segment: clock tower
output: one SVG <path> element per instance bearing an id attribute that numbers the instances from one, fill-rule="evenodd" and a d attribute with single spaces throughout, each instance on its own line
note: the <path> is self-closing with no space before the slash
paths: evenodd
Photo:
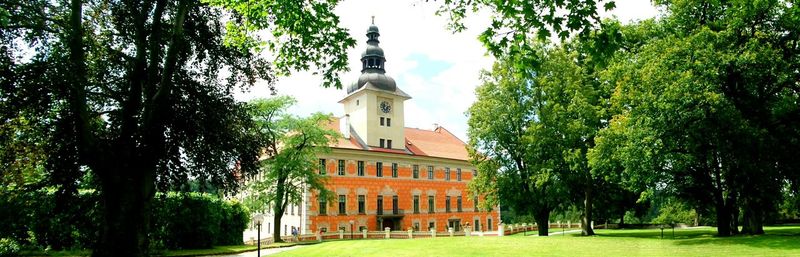
<path id="1" fill-rule="evenodd" d="M 362 72 L 358 79 L 347 88 L 347 95 L 339 102 L 344 105 L 346 117 L 345 127 L 349 124 L 349 130 L 366 145 L 372 148 L 380 148 L 400 150 L 405 150 L 404 119 L 404 101 L 412 98 L 397 87 L 395 81 L 385 73 L 385 58 L 383 50 L 379 46 L 379 29 L 374 23 L 374 18 L 367 31 L 367 47 L 361 56 Z"/>

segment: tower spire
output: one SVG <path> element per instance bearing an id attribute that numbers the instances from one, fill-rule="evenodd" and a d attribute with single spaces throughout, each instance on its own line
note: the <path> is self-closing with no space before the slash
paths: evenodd
<path id="1" fill-rule="evenodd" d="M 371 24 L 375 25 L 373 24 L 375 24 L 374 20 L 375 22 L 375 16 L 373 15 L 371 16 L 372 20 Z"/>

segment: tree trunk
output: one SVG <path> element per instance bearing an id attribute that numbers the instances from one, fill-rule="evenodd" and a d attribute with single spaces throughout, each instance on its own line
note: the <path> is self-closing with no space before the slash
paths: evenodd
<path id="1" fill-rule="evenodd" d="M 716 221 L 718 236 L 722 237 L 726 237 L 731 235 L 730 227 L 731 215 L 725 203 L 721 190 L 717 188 L 715 191 L 715 201 Z"/>
<path id="2" fill-rule="evenodd" d="M 284 213 L 285 207 L 284 203 L 285 185 L 285 178 L 279 178 L 276 185 L 276 194 L 275 198 L 273 211 L 274 215 L 273 226 L 274 224 L 273 233 L 273 238 L 274 242 L 284 242 L 281 238 L 281 220 Z"/>
<path id="3" fill-rule="evenodd" d="M 618 224 L 618 228 L 624 228 L 625 223 L 624 221 L 625 215 L 625 211 L 623 210 L 620 215 L 620 220 Z"/>
<path id="4" fill-rule="evenodd" d="M 590 236 L 595 234 L 591 226 L 593 207 L 592 200 L 593 202 L 592 196 L 593 198 L 592 186 L 590 182 L 585 186 L 584 194 L 585 192 L 584 207 L 584 213 L 583 217 L 581 221 L 582 225 L 582 229 L 581 234 L 583 236 Z"/>
<path id="5" fill-rule="evenodd" d="M 131 168 L 127 169 L 99 170 L 100 177 L 102 185 L 101 192 L 103 207 L 103 217 L 104 225 L 101 231 L 100 240 L 91 256 L 112 256 L 131 257 L 146 256 L 149 244 L 147 232 L 149 231 L 151 207 L 152 200 L 154 195 L 154 183 L 147 176 L 154 173 Z"/>
<path id="6" fill-rule="evenodd" d="M 545 210 L 541 210 L 534 214 L 535 218 L 535 219 L 538 225 L 537 227 L 538 229 L 538 235 L 541 236 L 548 236 L 549 232 L 549 213 L 550 215 L 549 209 L 545 208 L 543 209 Z"/>
<path id="7" fill-rule="evenodd" d="M 728 197 L 727 199 L 726 197 L 726 205 L 731 217 L 730 223 L 730 227 L 731 235 L 735 235 L 740 233 L 738 228 L 739 224 L 738 219 L 739 221 L 739 209 L 737 205 L 736 207 L 736 199 L 734 195 L 733 197 L 733 193 L 730 193 Z"/>

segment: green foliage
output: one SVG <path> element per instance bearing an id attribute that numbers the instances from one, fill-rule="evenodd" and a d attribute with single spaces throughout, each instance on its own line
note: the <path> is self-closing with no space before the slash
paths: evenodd
<path id="1" fill-rule="evenodd" d="M 12 257 L 17 256 L 20 250 L 20 246 L 17 241 L 11 238 L 0 238 L 0 257 Z"/>
<path id="2" fill-rule="evenodd" d="M 328 146 L 340 137 L 338 131 L 328 129 L 327 123 L 331 122 L 331 114 L 315 113 L 308 117 L 301 118 L 287 113 L 287 109 L 296 102 L 292 97 L 275 97 L 268 99 L 258 99 L 251 101 L 249 105 L 251 118 L 255 126 L 254 134 L 265 143 L 264 159 L 261 163 L 260 173 L 248 182 L 248 196 L 245 201 L 249 209 L 256 211 L 264 211 L 271 206 L 271 213 L 276 213 L 279 220 L 289 204 L 300 204 L 304 194 L 308 190 L 322 198 L 331 198 L 330 192 L 325 186 L 326 177 L 318 173 L 318 154 L 330 151 Z M 281 226 L 280 222 L 274 222 L 274 238 L 279 238 Z"/>
<path id="3" fill-rule="evenodd" d="M 658 216 L 653 219 L 651 223 L 659 224 L 674 225 L 678 223 L 689 224 L 689 225 L 693 224 L 696 217 L 696 212 L 688 207 L 684 203 L 674 200 L 663 202 L 660 207 Z"/>
<path id="4" fill-rule="evenodd" d="M 42 249 L 62 250 L 67 249 L 85 249 L 93 247 L 100 229 L 100 207 L 97 203 L 99 195 L 90 191 L 82 192 L 59 211 L 55 211 L 57 207 L 54 191 L 37 191 L 12 198 L 7 198 L 0 202 L 4 208 L 0 209 L 0 219 L 7 221 L 0 224 L 0 237 L 12 238 L 27 246 Z M 169 249 L 208 248 L 215 245 L 235 245 L 242 244 L 242 233 L 249 222 L 248 212 L 240 203 L 233 201 L 225 201 L 207 194 L 193 193 L 186 194 L 174 193 L 158 194 L 151 215 L 152 229 L 149 235 L 153 243 L 152 248 L 156 249 L 165 248 Z"/>
<path id="5" fill-rule="evenodd" d="M 226 27 L 225 44 L 237 48 L 241 51 L 260 53 L 265 48 L 276 54 L 273 63 L 279 75 L 289 75 L 292 70 L 309 70 L 312 65 L 318 68 L 313 74 L 322 74 L 322 87 L 334 86 L 341 89 L 342 85 L 339 79 L 339 74 L 348 70 L 348 59 L 346 55 L 347 49 L 355 46 L 355 41 L 349 35 L 347 29 L 339 27 L 339 17 L 333 12 L 339 1 L 325 1 L 317 0 L 303 1 L 281 0 L 256 1 L 212 0 L 203 0 L 203 2 L 230 10 L 236 15 L 236 19 L 228 21 Z M 265 31 L 269 33 L 271 37 L 266 39 L 259 38 L 256 32 Z"/>
<path id="6" fill-rule="evenodd" d="M 157 202 L 152 218 L 154 231 L 151 235 L 156 247 L 162 247 L 168 249 L 186 249 L 209 248 L 215 245 L 235 245 L 242 244 L 242 233 L 249 222 L 248 213 L 240 203 L 233 201 L 225 201 L 211 195 L 196 193 L 168 193 L 156 196 Z"/>

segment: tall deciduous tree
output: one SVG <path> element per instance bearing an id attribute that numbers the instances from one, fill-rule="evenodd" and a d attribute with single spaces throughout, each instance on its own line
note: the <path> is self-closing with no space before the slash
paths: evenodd
<path id="1" fill-rule="evenodd" d="M 470 184 L 471 192 L 487 195 L 483 206 L 503 205 L 512 208 L 516 213 L 530 215 L 540 224 L 539 235 L 547 237 L 550 212 L 560 204 L 566 193 L 563 181 L 563 176 L 568 168 L 563 161 L 561 147 L 556 147 L 559 143 L 550 127 L 545 126 L 541 123 L 542 107 L 543 103 L 541 96 L 545 93 L 537 88 L 529 74 L 522 74 L 505 62 L 496 62 L 491 72 L 483 73 L 483 84 L 476 89 L 477 101 L 468 109 L 469 125 L 468 129 L 470 153 L 479 173 L 479 177 Z"/>
<path id="2" fill-rule="evenodd" d="M 32 1 L 8 1 L 0 4 L 0 34 L 3 44 L 3 119 L 29 119 L 41 135 L 48 135 L 47 163 L 48 175 L 65 184 L 73 183 L 85 172 L 91 172 L 98 179 L 104 210 L 102 230 L 93 256 L 146 256 L 150 205 L 156 191 L 177 187 L 191 178 L 209 182 L 224 190 L 234 190 L 237 185 L 237 176 L 255 173 L 262 145 L 247 129 L 252 126 L 245 105 L 232 99 L 234 90 L 247 87 L 259 79 L 273 80 L 276 75 L 285 75 L 291 70 L 316 68 L 323 76 L 325 85 L 340 85 L 336 74 L 346 69 L 346 49 L 354 44 L 344 29 L 338 27 L 338 17 L 331 12 L 337 1 L 215 1 L 181 0 L 65 1 L 36 0 Z M 256 31 L 267 29 L 273 38 L 258 39 Z M 260 50 L 274 51 L 275 60 L 265 60 Z M 6 99 L 20 101 L 6 104 Z M 244 30 L 235 24 L 246 24 Z"/>
<path id="3" fill-rule="evenodd" d="M 250 102 L 251 115 L 255 122 L 258 136 L 266 145 L 259 175 L 248 184 L 246 204 L 253 210 L 264 210 L 271 207 L 274 218 L 273 239 L 277 242 L 281 242 L 281 219 L 289 204 L 301 204 L 306 193 L 312 193 L 321 198 L 329 198 L 330 192 L 325 186 L 325 176 L 320 174 L 317 168 L 318 154 L 331 150 L 327 147 L 340 136 L 338 132 L 327 128 L 325 123 L 331 122 L 331 116 L 317 113 L 305 118 L 298 118 L 285 112 L 296 101 L 288 97 L 278 97 L 269 99 L 258 99 Z"/>
<path id="4" fill-rule="evenodd" d="M 797 6 L 784 1 L 716 1 L 662 1 L 668 15 L 655 26 L 646 27 L 652 37 L 641 41 L 639 49 L 620 56 L 607 74 L 607 80 L 617 88 L 612 101 L 619 111 L 608 130 L 603 132 L 603 144 L 619 145 L 614 154 L 625 168 L 627 174 L 650 185 L 651 189 L 669 190 L 694 202 L 714 205 L 719 236 L 727 236 L 737 232 L 740 218 L 743 222 L 742 233 L 761 234 L 765 215 L 774 208 L 783 182 L 797 161 L 786 157 L 786 150 L 796 148 L 798 104 L 798 61 Z"/>

